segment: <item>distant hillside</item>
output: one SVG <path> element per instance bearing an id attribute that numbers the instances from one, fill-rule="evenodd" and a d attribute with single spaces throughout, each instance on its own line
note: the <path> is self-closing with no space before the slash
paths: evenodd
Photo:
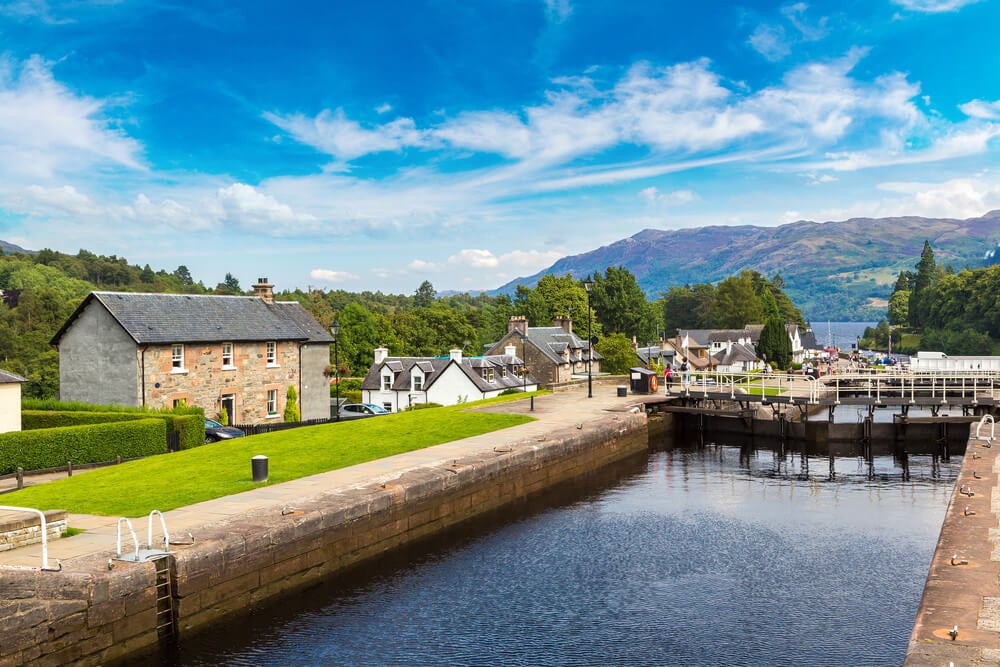
<path id="1" fill-rule="evenodd" d="M 34 254 L 36 251 L 27 250 L 16 245 L 0 240 L 0 249 L 6 254 L 11 253 L 30 254 Z"/>
<path id="2" fill-rule="evenodd" d="M 519 283 L 533 287 L 540 277 L 548 273 L 583 277 L 611 266 L 623 266 L 632 272 L 650 299 L 671 286 L 718 281 L 751 268 L 770 278 L 781 273 L 788 295 L 810 320 L 860 321 L 884 319 L 887 299 L 900 270 L 913 270 L 926 239 L 931 242 L 938 265 L 960 268 L 985 266 L 987 254 L 1000 243 L 1000 209 L 978 218 L 964 220 L 909 217 L 875 219 L 863 218 L 821 223 L 801 221 L 776 227 L 736 226 L 717 226 L 669 231 L 647 229 L 631 237 L 587 253 L 561 259 L 547 269 L 529 277 L 518 279 L 499 288 L 495 293 L 512 293 Z"/>

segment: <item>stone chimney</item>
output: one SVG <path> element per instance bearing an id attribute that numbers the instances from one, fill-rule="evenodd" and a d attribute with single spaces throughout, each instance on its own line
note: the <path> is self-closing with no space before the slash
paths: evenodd
<path id="1" fill-rule="evenodd" d="M 565 333 L 570 334 L 572 333 L 572 322 L 569 316 L 564 315 L 554 318 L 553 322 L 553 326 L 560 327 Z"/>
<path id="2" fill-rule="evenodd" d="M 508 333 L 516 331 L 521 333 L 523 335 L 527 335 L 528 321 L 526 317 L 522 316 L 511 316 L 508 326 Z"/>
<path id="3" fill-rule="evenodd" d="M 450 356 L 451 360 L 461 363 L 463 354 L 461 348 L 454 348 L 450 350 Z"/>
<path id="4" fill-rule="evenodd" d="M 387 359 L 389 350 L 384 345 L 374 349 L 374 364 L 380 364 Z"/>
<path id="5" fill-rule="evenodd" d="M 254 296 L 261 298 L 266 304 L 273 304 L 273 289 L 274 285 L 269 283 L 267 277 L 258 278 L 258 282 L 253 286 Z"/>

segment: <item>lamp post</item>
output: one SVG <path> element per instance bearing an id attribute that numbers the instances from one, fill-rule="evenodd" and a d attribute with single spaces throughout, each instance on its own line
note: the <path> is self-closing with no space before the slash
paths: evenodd
<path id="1" fill-rule="evenodd" d="M 330 325 L 329 329 L 333 338 L 335 355 L 335 384 L 336 421 L 340 421 L 339 383 L 339 359 L 338 338 L 340 326 L 336 320 Z"/>
<path id="2" fill-rule="evenodd" d="M 526 393 L 527 364 L 526 353 L 526 345 L 528 337 L 525 333 L 521 333 L 520 338 L 522 345 L 521 353 L 522 363 L 522 391 Z"/>
<path id="3" fill-rule="evenodd" d="M 588 346 L 587 350 L 588 354 L 588 398 L 592 398 L 592 363 L 593 351 L 592 322 L 591 293 L 593 288 L 594 282 L 590 276 L 584 282 L 584 286 L 587 294 L 588 316 Z"/>

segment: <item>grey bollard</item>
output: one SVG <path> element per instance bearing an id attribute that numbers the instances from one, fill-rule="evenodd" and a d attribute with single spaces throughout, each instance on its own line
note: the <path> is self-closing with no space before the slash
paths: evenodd
<path id="1" fill-rule="evenodd" d="M 266 482 L 268 478 L 268 457 L 261 455 L 253 456 L 251 461 L 252 465 L 252 482 Z"/>
<path id="2" fill-rule="evenodd" d="M 627 395 L 628 387 L 619 385 L 618 387 L 617 385 L 617 396 L 620 397 L 627 397 Z"/>

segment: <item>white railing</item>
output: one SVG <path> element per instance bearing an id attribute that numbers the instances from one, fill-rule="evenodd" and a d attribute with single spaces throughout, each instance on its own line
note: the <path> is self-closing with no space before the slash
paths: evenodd
<path id="1" fill-rule="evenodd" d="M 996 383 L 1000 383 L 1000 373 L 984 371 L 928 371 L 914 372 L 894 368 L 884 371 L 861 373 L 837 373 L 826 375 L 818 380 L 808 375 L 777 373 L 736 373 L 713 371 L 687 372 L 674 377 L 680 380 L 680 393 L 687 396 L 719 398 L 719 394 L 728 394 L 731 401 L 749 398 L 763 402 L 779 396 L 784 400 L 793 399 L 797 402 L 819 403 L 822 398 L 839 405 L 844 397 L 865 397 L 874 403 L 881 403 L 887 396 L 899 397 L 914 405 L 918 399 L 945 404 L 950 401 L 977 405 L 980 398 L 997 399 Z"/>
<path id="2" fill-rule="evenodd" d="M 42 563 L 41 570 L 46 571 L 59 571 L 63 568 L 57 560 L 57 567 L 53 568 L 48 565 L 47 540 L 47 521 L 44 514 L 41 510 L 31 508 L 12 506 L 0 506 L 0 510 L 28 512 L 33 513 L 38 515 L 40 519 L 41 543 L 42 547 Z"/>

